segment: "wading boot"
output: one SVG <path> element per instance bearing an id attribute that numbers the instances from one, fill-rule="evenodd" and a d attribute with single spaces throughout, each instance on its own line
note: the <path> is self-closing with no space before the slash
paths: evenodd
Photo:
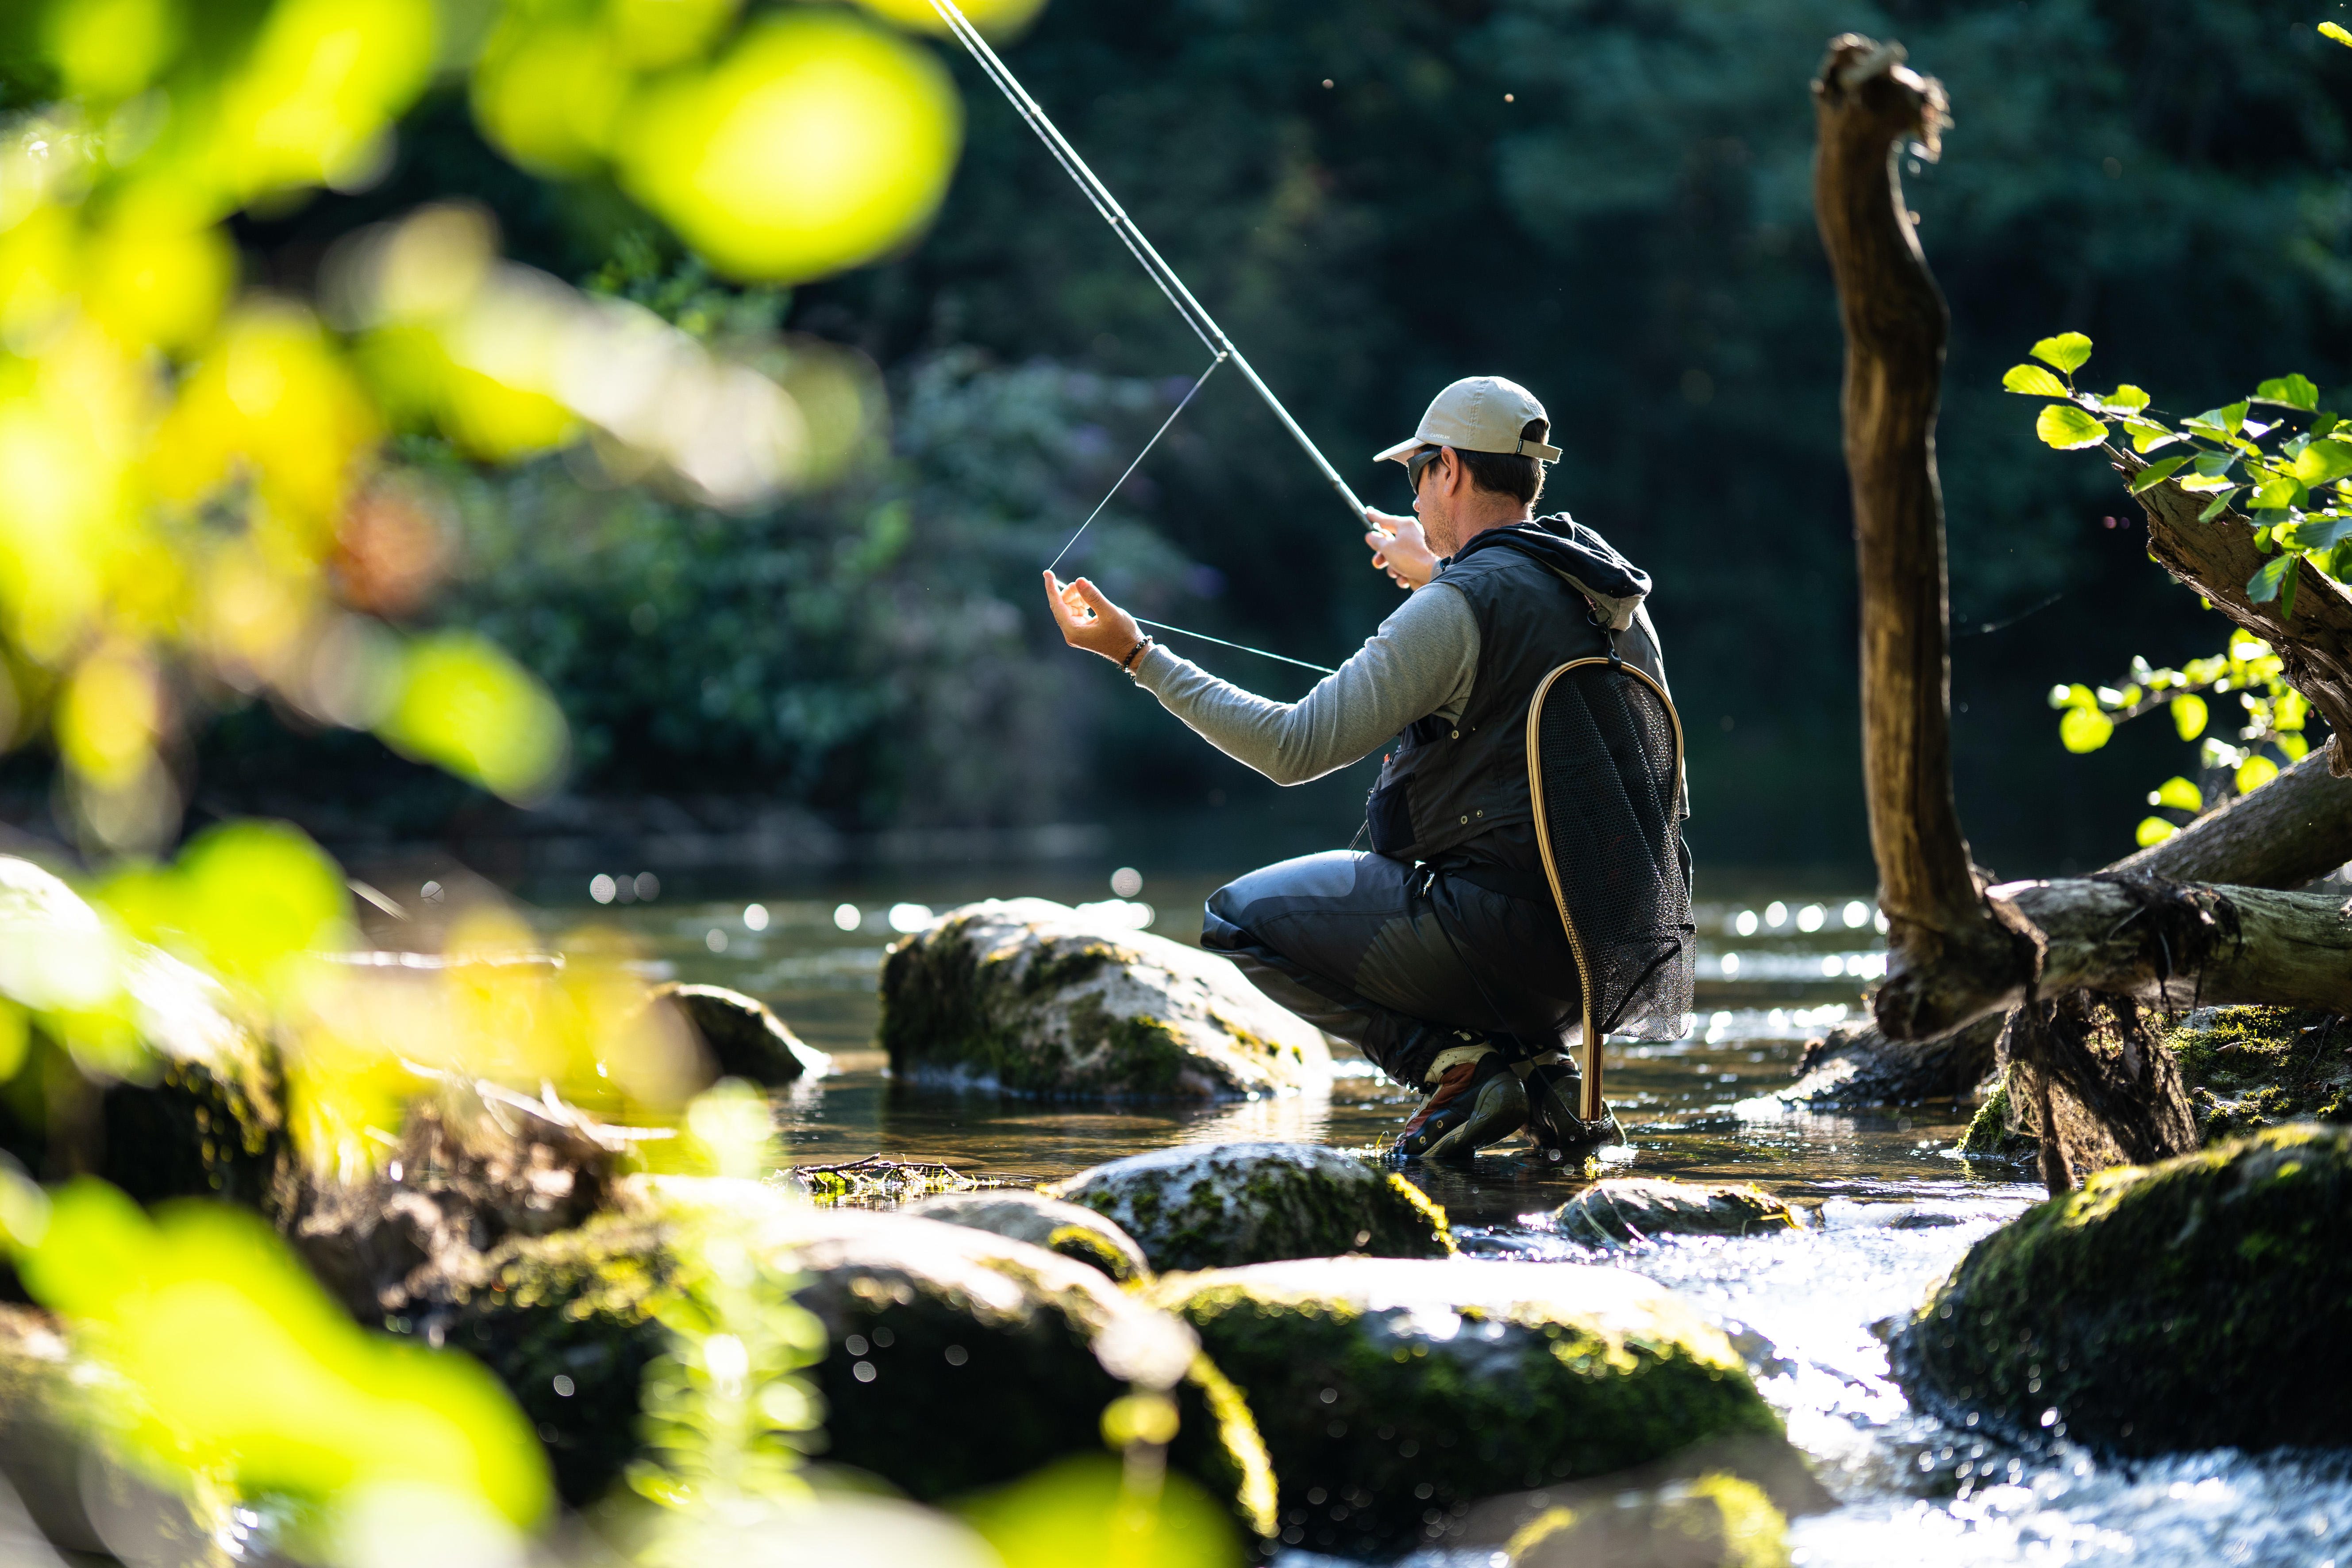
<path id="1" fill-rule="evenodd" d="M 1587 1121 L 1579 1115 L 1582 1095 L 1581 1073 L 1576 1064 L 1557 1049 L 1513 1065 L 1512 1070 L 1522 1081 L 1528 1102 L 1528 1126 L 1540 1157 L 1556 1163 L 1580 1158 L 1595 1148 L 1627 1142 L 1615 1117 L 1604 1103 L 1601 1119 Z"/>
<path id="2" fill-rule="evenodd" d="M 1477 1150 L 1506 1139 L 1528 1123 L 1528 1098 L 1517 1077 L 1493 1047 L 1480 1044 L 1453 1047 L 1440 1053 L 1429 1070 L 1430 1097 L 1402 1131 L 1392 1152 L 1404 1158 L 1466 1162 Z"/>

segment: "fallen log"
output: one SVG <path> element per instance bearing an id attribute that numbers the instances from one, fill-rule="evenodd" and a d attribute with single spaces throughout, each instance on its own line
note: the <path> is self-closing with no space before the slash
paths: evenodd
<path id="1" fill-rule="evenodd" d="M 2334 776 L 2324 755 L 2314 752 L 2266 784 L 2197 819 L 2174 837 L 2115 863 L 2099 875 L 2113 878 L 2226 882 L 2249 888 L 2283 890 L 2299 888 L 2352 861 L 2352 780 Z M 1817 1106 L 1903 1104 L 1969 1095 L 1991 1074 L 2005 1016 L 1990 1015 L 1958 1030 L 1921 1040 L 1893 1041 L 1873 1022 L 1843 1026 L 1808 1048 L 1792 1084 L 1778 1097 Z"/>

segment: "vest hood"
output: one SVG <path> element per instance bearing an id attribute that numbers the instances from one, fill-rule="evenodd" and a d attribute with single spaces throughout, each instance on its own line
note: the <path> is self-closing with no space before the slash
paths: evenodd
<path id="1" fill-rule="evenodd" d="M 1456 563 L 1480 551 L 1498 548 L 1518 552 L 1535 559 L 1584 595 L 1612 632 L 1631 626 L 1636 611 L 1652 590 L 1651 578 L 1596 532 L 1564 512 L 1479 533 L 1448 560 Z"/>

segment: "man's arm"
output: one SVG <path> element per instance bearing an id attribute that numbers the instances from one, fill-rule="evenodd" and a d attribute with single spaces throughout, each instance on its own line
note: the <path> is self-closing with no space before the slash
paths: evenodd
<path id="1" fill-rule="evenodd" d="M 1460 593 L 1416 592 L 1387 619 L 1364 647 L 1297 703 L 1274 702 L 1223 681 L 1156 644 L 1138 660 L 1133 678 L 1190 727 L 1224 752 L 1282 784 L 1304 784 L 1359 760 L 1418 720 L 1434 713 L 1458 718 L 1469 696 L 1477 668 L 1479 641 L 1476 619 Z"/>

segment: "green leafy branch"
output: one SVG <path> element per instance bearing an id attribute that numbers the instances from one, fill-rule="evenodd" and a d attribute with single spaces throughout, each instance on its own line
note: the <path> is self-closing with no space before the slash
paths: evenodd
<path id="1" fill-rule="evenodd" d="M 2268 558 L 2245 588 L 2252 603 L 2278 602 L 2282 622 L 2292 617 L 2299 562 L 2340 582 L 2352 573 L 2352 500 L 2343 483 L 2352 473 L 2352 442 L 2336 435 L 2344 421 L 2319 406 L 2318 388 L 2299 373 L 2262 382 L 2251 397 L 2169 423 L 2152 408 L 2148 393 L 2127 384 L 2102 395 L 2076 385 L 2073 375 L 2092 355 L 2091 339 L 2072 331 L 2034 343 L 2032 362 L 2014 366 L 2002 377 L 2005 389 L 2024 395 L 2065 399 L 2046 405 L 2036 416 L 2036 434 L 2046 445 L 2067 451 L 2106 446 L 2112 437 L 2126 438 L 2140 456 L 2179 448 L 2150 461 L 2129 480 L 2135 496 L 2171 479 L 2185 490 L 2209 496 L 2199 521 L 2211 522 L 2242 495 L 2258 549 Z"/>
<path id="2" fill-rule="evenodd" d="M 2060 742 L 2075 754 L 2099 750 L 2109 741 L 2116 725 L 2160 710 L 2168 713 L 2182 742 L 2202 741 L 2199 759 L 2206 784 L 2176 775 L 2148 794 L 2148 805 L 2184 814 L 2184 821 L 2273 780 L 2281 767 L 2263 748 L 2271 747 L 2288 763 L 2299 760 L 2310 750 L 2305 731 L 2311 705 L 2284 677 L 2284 662 L 2266 642 L 2238 629 L 2223 653 L 2173 668 L 2158 668 L 2136 655 L 2127 679 L 2112 686 L 2062 685 L 2052 688 L 2048 700 L 2060 713 Z M 2212 714 L 2207 695 L 2236 694 L 2248 721 L 2237 732 L 2238 746 L 2206 731 Z M 2164 816 L 2151 816 L 2141 820 L 2135 836 L 2142 847 L 2163 841 L 2182 825 Z"/>

